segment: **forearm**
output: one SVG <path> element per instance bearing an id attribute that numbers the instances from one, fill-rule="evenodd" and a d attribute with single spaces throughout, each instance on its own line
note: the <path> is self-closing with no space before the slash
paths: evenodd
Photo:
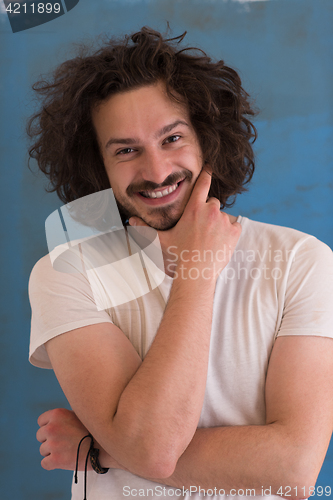
<path id="1" fill-rule="evenodd" d="M 87 327 L 53 339 L 46 346 L 57 377 L 75 414 L 101 445 L 117 462 L 137 475 L 150 475 L 156 477 L 170 477 L 178 459 L 187 447 L 197 428 L 203 402 L 206 383 L 215 283 L 196 281 L 174 280 L 168 303 L 154 340 L 143 362 L 126 336 L 116 327 L 105 324 Z"/>
<path id="2" fill-rule="evenodd" d="M 257 495 L 261 495 L 262 488 L 272 488 L 272 494 L 276 493 L 278 488 L 284 484 L 292 486 L 289 479 L 291 472 L 288 467 L 289 462 L 287 455 L 287 440 L 283 438 L 283 433 L 273 424 L 260 426 L 237 426 L 202 429 L 198 429 L 192 441 L 178 462 L 174 474 L 170 477 L 161 481 L 171 486 L 200 487 L 206 489 L 213 488 L 224 489 L 228 495 L 231 489 L 254 489 Z"/>
<path id="3" fill-rule="evenodd" d="M 121 395 L 113 422 L 109 449 L 119 461 L 139 474 L 143 456 L 150 457 L 153 469 L 158 469 L 157 462 L 162 456 L 166 463 L 175 464 L 192 439 L 198 424 L 202 407 L 206 383 L 214 289 L 211 283 L 178 279 L 174 282 L 166 310 L 154 341 L 143 362 Z"/>
<path id="4" fill-rule="evenodd" d="M 288 499 L 309 497 L 310 492 L 309 488 L 315 484 L 315 478 L 307 473 L 309 466 L 305 462 L 308 455 L 299 445 L 295 446 L 283 427 L 277 424 L 257 426 L 239 426 L 210 428 L 197 430 L 191 442 L 179 460 L 173 474 L 167 478 L 145 478 L 176 488 L 185 488 L 194 492 L 194 488 L 219 491 L 234 495 L 236 490 L 252 490 L 251 495 L 277 494 L 286 495 Z M 104 466 L 114 466 L 114 461 L 102 450 L 101 455 Z"/>

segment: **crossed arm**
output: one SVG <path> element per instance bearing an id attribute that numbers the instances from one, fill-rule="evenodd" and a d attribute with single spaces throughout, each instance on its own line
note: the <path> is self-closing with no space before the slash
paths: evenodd
<path id="1" fill-rule="evenodd" d="M 111 438 L 103 435 L 109 431 L 107 426 L 100 430 L 98 441 L 101 449 L 101 462 L 104 467 L 121 468 L 170 486 L 190 488 L 196 486 L 206 489 L 223 488 L 227 493 L 231 488 L 256 489 L 256 494 L 261 494 L 262 488 L 271 488 L 272 494 L 292 488 L 293 498 L 308 496 L 310 487 L 314 486 L 328 447 L 332 429 L 333 400 L 332 395 L 333 369 L 332 365 L 333 343 L 330 338 L 308 337 L 284 337 L 277 339 L 270 360 L 266 385 L 266 425 L 240 426 L 197 429 L 184 452 L 180 455 L 172 473 L 156 474 L 154 470 L 145 466 L 138 472 L 131 465 L 133 449 L 128 447 L 120 462 Z M 87 431 L 74 414 L 61 410 L 44 413 L 40 418 L 39 440 L 43 441 L 40 452 L 47 455 L 41 464 L 47 469 L 58 468 L 74 469 L 77 442 Z M 80 414 L 82 422 L 87 421 L 86 410 Z M 158 452 L 162 442 L 158 440 L 154 442 Z M 102 340 L 102 332 L 94 332 Z M 88 421 L 85 426 L 93 433 Z M 102 330 L 107 325 L 101 325 Z"/>

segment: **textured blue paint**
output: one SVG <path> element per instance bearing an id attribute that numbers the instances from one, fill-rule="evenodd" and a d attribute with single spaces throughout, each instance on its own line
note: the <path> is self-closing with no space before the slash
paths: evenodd
<path id="1" fill-rule="evenodd" d="M 333 207 L 333 150 L 332 146 L 333 126 L 330 113 L 326 113 L 311 115 L 311 119 L 298 116 L 294 116 L 264 121 L 257 121 L 256 125 L 258 130 L 259 137 L 256 150 L 258 159 L 257 171 L 247 193 L 239 198 L 235 207 L 231 210 L 234 214 L 241 213 L 252 218 L 275 224 L 292 226 L 300 230 L 314 235 L 333 247 L 333 233 L 331 212 Z M 261 148 L 262 143 L 269 146 Z M 324 161 L 327 166 L 323 168 Z"/>
<path id="2" fill-rule="evenodd" d="M 257 170 L 249 192 L 241 196 L 230 212 L 243 214 L 259 220 L 293 227 L 314 234 L 333 247 L 333 115 L 332 110 L 333 90 L 333 6 L 331 0 L 275 0 L 242 4 L 223 0 L 97 0 L 81 0 L 74 9 L 52 22 L 20 33 L 13 34 L 6 16 L 0 13 L 0 100 L 1 122 L 0 126 L 2 243 L 1 250 L 3 292 L 1 306 L 0 420 L 2 433 L 0 456 L 0 499 L 60 500 L 69 498 L 70 473 L 56 471 L 49 473 L 40 468 L 38 446 L 34 436 L 37 429 L 36 418 L 47 408 L 67 405 L 52 372 L 39 370 L 27 363 L 30 311 L 27 296 L 27 281 L 32 266 L 46 251 L 44 224 L 46 217 L 61 204 L 54 194 L 43 194 L 44 179 L 31 175 L 26 166 L 27 145 L 24 134 L 24 121 L 33 109 L 28 88 L 30 84 L 70 55 L 69 43 L 90 39 L 103 32 L 117 35 L 130 32 L 146 25 L 164 31 L 168 20 L 175 35 L 187 30 L 188 45 L 198 45 L 217 58 L 222 58 L 240 71 L 246 88 L 255 98 L 261 113 L 257 119 L 259 138 L 256 145 L 257 157 Z M 333 486 L 333 452 L 330 448 L 317 484 Z"/>

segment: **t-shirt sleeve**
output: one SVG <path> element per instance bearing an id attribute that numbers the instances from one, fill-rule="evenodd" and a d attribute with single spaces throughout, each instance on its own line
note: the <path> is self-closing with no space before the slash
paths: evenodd
<path id="1" fill-rule="evenodd" d="M 33 365 L 43 368 L 52 368 L 45 346 L 47 341 L 63 333 L 85 326 L 106 322 L 113 323 L 107 310 L 98 310 L 94 298 L 90 284 L 85 274 L 78 272 L 69 273 L 57 271 L 52 267 L 50 256 L 46 254 L 34 267 L 31 273 L 29 283 L 29 297 L 32 311 L 29 359 Z"/>
<path id="2" fill-rule="evenodd" d="M 333 253 L 329 247 L 314 237 L 309 236 L 302 240 L 292 254 L 290 269 L 287 277 L 283 315 L 280 327 L 277 336 L 302 335 L 322 336 L 333 338 Z"/>

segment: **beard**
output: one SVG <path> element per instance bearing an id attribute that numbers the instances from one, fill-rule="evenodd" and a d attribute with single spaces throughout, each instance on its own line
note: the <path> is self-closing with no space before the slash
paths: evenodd
<path id="1" fill-rule="evenodd" d="M 185 207 L 181 209 L 182 202 L 176 202 L 164 207 L 157 207 L 147 208 L 147 211 L 145 215 L 139 213 L 135 208 L 130 201 L 131 197 L 135 196 L 139 192 L 153 190 L 172 185 L 181 181 L 182 180 L 191 182 L 193 175 L 191 171 L 185 170 L 181 172 L 170 174 L 162 184 L 156 184 L 150 181 L 144 181 L 139 184 L 131 184 L 126 190 L 127 198 L 114 195 L 116 200 L 122 221 L 124 225 L 128 224 L 128 219 L 133 216 L 139 217 L 148 225 L 156 230 L 165 231 L 174 227 L 182 216 Z"/>
<path id="2" fill-rule="evenodd" d="M 179 211 L 176 216 L 171 213 L 175 211 L 175 207 L 158 207 L 150 210 L 146 216 L 143 216 L 128 203 L 122 203 L 116 197 L 116 200 L 121 218 L 124 225 L 128 225 L 128 219 L 133 216 L 139 217 L 148 225 L 156 230 L 161 231 L 165 231 L 170 229 L 174 227 L 182 216 L 183 210 L 179 215 Z"/>

